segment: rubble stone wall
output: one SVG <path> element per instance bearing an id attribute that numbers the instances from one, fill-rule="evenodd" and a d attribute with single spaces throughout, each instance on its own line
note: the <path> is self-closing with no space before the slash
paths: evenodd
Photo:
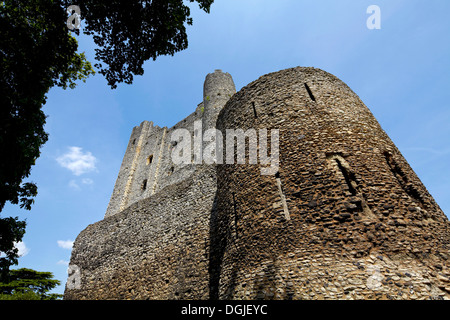
<path id="1" fill-rule="evenodd" d="M 294 68 L 266 75 L 245 87 L 231 98 L 219 115 L 217 125 L 220 130 L 238 128 L 245 130 L 255 128 L 280 129 L 280 162 L 278 174 L 271 176 L 260 175 L 261 165 L 217 165 L 218 188 L 216 225 L 212 226 L 213 265 L 218 274 L 214 277 L 218 290 L 212 293 L 219 299 L 272 298 L 284 299 L 323 298 L 374 298 L 378 294 L 392 298 L 430 298 L 449 297 L 449 221 L 393 143 L 361 100 L 341 81 L 332 75 L 314 68 Z M 367 285 L 376 268 L 381 290 L 374 290 Z"/>
<path id="2" fill-rule="evenodd" d="M 203 101 L 194 113 L 170 129 L 156 127 L 150 122 L 144 122 L 133 130 L 106 217 L 82 231 L 75 241 L 70 264 L 79 268 L 81 283 L 78 289 L 66 288 L 64 299 L 450 299 L 449 230 L 450 222 L 394 144 L 359 97 L 341 80 L 319 69 L 298 67 L 264 75 L 234 94 L 231 76 L 218 71 L 206 78 Z M 195 139 L 194 122 L 200 119 L 205 131 L 215 123 L 225 139 L 225 129 L 268 130 L 267 153 L 272 154 L 271 131 L 279 130 L 279 170 L 271 175 L 261 175 L 262 163 L 250 164 L 248 147 L 245 164 L 191 164 L 171 170 L 169 133 L 176 128 L 188 128 Z M 258 152 L 264 151 L 260 134 Z"/>

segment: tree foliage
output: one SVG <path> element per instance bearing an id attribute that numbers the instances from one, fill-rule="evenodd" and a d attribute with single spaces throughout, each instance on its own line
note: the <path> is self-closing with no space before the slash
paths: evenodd
<path id="1" fill-rule="evenodd" d="M 171 55 L 188 47 L 188 43 L 186 31 L 186 25 L 192 25 L 193 21 L 190 15 L 190 8 L 180 0 L 110 0 L 106 1 L 92 0 L 78 0 L 77 4 L 81 8 L 82 29 L 85 34 L 92 35 L 97 46 L 95 58 L 100 62 L 94 65 L 99 69 L 99 73 L 105 76 L 110 86 L 114 89 L 120 81 L 129 84 L 133 82 L 133 75 L 143 75 L 143 62 L 151 59 L 155 60 L 160 55 Z M 197 2 L 200 8 L 208 13 L 213 0 L 189 0 L 189 2 Z M 66 0 L 66 7 L 71 4 L 71 0 Z"/>
<path id="2" fill-rule="evenodd" d="M 30 174 L 31 168 L 40 154 L 40 148 L 49 138 L 44 129 L 46 117 L 41 107 L 46 102 L 46 95 L 51 87 L 73 88 L 77 80 L 83 80 L 93 72 L 92 67 L 83 54 L 77 52 L 77 40 L 68 32 L 66 24 L 67 16 L 58 1 L 46 0 L 8 0 L 0 2 L 0 146 L 2 157 L 0 163 L 0 212 L 8 201 L 30 211 L 38 188 L 34 182 L 23 182 Z M 10 264 L 17 264 L 17 251 L 13 244 L 21 240 L 25 230 L 25 222 L 14 218 L 2 218 L 0 222 L 0 252 L 7 256 L 0 258 L 0 271 L 7 271 Z"/>
<path id="3" fill-rule="evenodd" d="M 2 161 L 0 161 L 0 211 L 7 201 L 29 210 L 37 193 L 37 187 L 33 182 L 22 183 L 22 180 L 29 176 L 31 168 L 40 154 L 40 147 L 49 139 L 44 127 L 46 117 L 41 108 L 46 100 L 46 95 L 51 87 L 56 86 L 74 88 L 76 79 L 84 79 L 94 71 L 82 52 L 77 54 L 77 40 L 68 33 L 66 24 L 67 16 L 57 1 L 45 0 L 8 0 L 1 2 L 0 10 L 0 122 L 0 147 L 2 151 Z"/>
<path id="4" fill-rule="evenodd" d="M 10 270 L 7 279 L 0 283 L 0 300 L 8 300 L 12 299 L 23 300 L 54 300 L 59 298 L 63 295 L 57 294 L 49 294 L 48 292 L 60 284 L 60 280 L 54 280 L 52 272 L 39 272 L 31 269 L 21 268 L 22 269 Z"/>
<path id="5" fill-rule="evenodd" d="M 83 53 L 77 52 L 79 45 L 67 28 L 68 15 L 65 9 L 74 4 L 80 7 L 83 33 L 92 36 L 97 46 L 95 58 L 99 61 L 96 66 L 112 88 L 116 88 L 118 82 L 132 83 L 134 75 L 142 75 L 144 61 L 163 55 L 171 55 L 188 47 L 186 25 L 192 25 L 189 7 L 181 0 L 79 0 L 74 3 L 72 0 L 0 0 L 0 149 L 2 153 L 0 164 L 0 213 L 7 202 L 20 205 L 24 209 L 30 210 L 38 191 L 34 182 L 24 182 L 40 154 L 40 148 L 49 138 L 44 129 L 46 116 L 42 110 L 48 91 L 53 87 L 74 88 L 78 79 L 83 81 L 95 72 Z M 7 271 L 10 264 L 17 264 L 17 251 L 12 244 L 21 241 L 25 228 L 25 222 L 14 218 L 0 219 L 0 253 L 6 254 L 6 258 L 0 255 L 0 271 Z M 189 0 L 190 3 L 197 2 L 202 11 L 209 12 L 213 0 Z"/>
<path id="6" fill-rule="evenodd" d="M 14 265 L 18 263 L 18 250 L 14 244 L 20 241 L 25 233 L 25 229 L 26 225 L 25 221 L 19 221 L 18 218 L 7 217 L 7 218 L 0 219 L 0 252 L 3 254 L 0 257 L 0 282 L 7 278 L 7 274 L 9 270 L 9 265 Z"/>

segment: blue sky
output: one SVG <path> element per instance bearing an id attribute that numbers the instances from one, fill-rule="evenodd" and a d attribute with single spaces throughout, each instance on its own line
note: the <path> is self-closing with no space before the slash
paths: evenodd
<path id="1" fill-rule="evenodd" d="M 215 0 L 208 15 L 191 4 L 194 25 L 188 27 L 189 48 L 174 55 L 146 62 L 143 76 L 136 77 L 132 85 L 121 84 L 114 91 L 108 87 L 104 78 L 98 74 L 81 83 L 73 90 L 51 89 L 44 110 L 48 116 L 46 128 L 49 137 L 29 179 L 37 183 L 39 193 L 31 211 L 20 210 L 17 206 L 7 205 L 1 214 L 5 216 L 17 216 L 27 220 L 26 234 L 20 247 L 23 254 L 17 266 L 52 272 L 63 284 L 53 291 L 63 294 L 72 242 L 83 229 L 103 218 L 108 204 L 132 128 L 147 119 L 158 125 L 170 127 L 191 113 L 202 100 L 203 81 L 207 73 L 219 69 L 232 74 L 237 90 L 264 74 L 296 66 L 313 66 L 334 74 L 349 85 L 370 109 L 446 214 L 450 214 L 450 173 L 447 167 L 450 162 L 450 23 L 448 16 L 450 1 L 446 0 L 315 0 Z M 381 30 L 369 30 L 366 25 L 368 5 L 377 4 L 381 10 Z M 85 51 L 89 61 L 94 62 L 94 43 L 82 35 L 79 39 L 80 51 Z"/>

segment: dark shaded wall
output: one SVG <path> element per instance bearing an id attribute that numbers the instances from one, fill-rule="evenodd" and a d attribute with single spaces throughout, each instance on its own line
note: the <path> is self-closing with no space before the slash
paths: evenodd
<path id="1" fill-rule="evenodd" d="M 341 81 L 332 75 L 314 68 L 293 68 L 265 75 L 243 88 L 231 98 L 219 115 L 217 129 L 280 129 L 280 171 L 274 176 L 261 176 L 260 165 L 217 165 L 218 188 L 217 199 L 217 216 L 212 218 L 212 258 L 215 274 L 211 277 L 214 296 L 221 299 L 300 299 L 333 298 L 411 298 L 448 297 L 449 221 L 398 150 L 360 99 Z"/>
<path id="2" fill-rule="evenodd" d="M 78 266 L 81 273 L 81 289 L 66 289 L 64 299 L 209 299 L 209 276 L 208 272 L 209 256 L 209 219 L 214 203 L 216 183 L 214 167 L 205 167 L 195 172 L 192 180 L 186 180 L 167 187 L 154 196 L 137 202 L 121 212 L 88 226 L 77 238 L 73 249 L 70 264 Z"/>

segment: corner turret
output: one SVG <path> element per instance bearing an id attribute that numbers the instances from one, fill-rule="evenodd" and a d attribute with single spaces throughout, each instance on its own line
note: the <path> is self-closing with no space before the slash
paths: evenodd
<path id="1" fill-rule="evenodd" d="M 205 79 L 203 93 L 203 100 L 204 114 L 203 129 L 207 129 L 215 126 L 215 122 L 220 111 L 226 103 L 236 92 L 235 86 L 232 77 L 229 73 L 223 73 L 221 69 L 216 69 L 214 73 L 208 74 Z"/>

